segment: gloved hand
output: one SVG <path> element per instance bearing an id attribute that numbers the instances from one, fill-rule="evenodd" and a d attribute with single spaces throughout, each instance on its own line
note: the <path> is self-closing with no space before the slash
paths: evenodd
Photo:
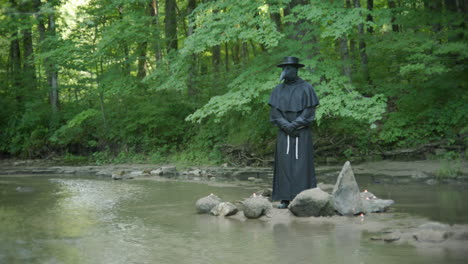
<path id="1" fill-rule="evenodd" d="M 290 123 L 287 124 L 282 127 L 282 129 L 286 134 L 291 135 L 291 134 L 295 129 L 295 127 Z"/>
<path id="2" fill-rule="evenodd" d="M 289 135 L 293 137 L 298 137 L 300 132 L 299 130 L 295 129 L 289 134 Z"/>

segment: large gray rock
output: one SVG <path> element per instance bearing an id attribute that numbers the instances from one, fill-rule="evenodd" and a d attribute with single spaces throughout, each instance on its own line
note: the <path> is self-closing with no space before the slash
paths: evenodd
<path id="1" fill-rule="evenodd" d="M 236 214 L 238 211 L 237 207 L 233 204 L 229 202 L 222 202 L 217 205 L 211 210 L 211 214 L 215 215 L 216 216 L 230 216 Z"/>
<path id="2" fill-rule="evenodd" d="M 359 188 L 355 179 L 353 171 L 349 161 L 347 161 L 344 165 L 339 175 L 336 183 L 333 190 L 331 199 L 332 205 L 339 214 L 344 215 L 351 215 L 363 212 L 363 207 L 361 198 Z"/>
<path id="3" fill-rule="evenodd" d="M 217 196 L 213 194 L 208 195 L 208 196 L 200 198 L 196 203 L 196 208 L 198 213 L 210 213 L 212 209 L 220 203 L 223 201 Z"/>
<path id="4" fill-rule="evenodd" d="M 272 205 L 267 198 L 259 195 L 254 195 L 242 202 L 243 206 L 243 210 L 245 217 L 252 219 L 258 218 L 269 213 L 272 208 Z"/>
<path id="5" fill-rule="evenodd" d="M 291 203 L 288 208 L 293 214 L 297 216 L 303 217 L 316 216 L 314 217 L 323 216 L 329 216 L 334 214 L 334 209 L 331 205 L 330 200 L 330 195 L 319 188 L 314 188 L 303 191 L 296 196 Z"/>

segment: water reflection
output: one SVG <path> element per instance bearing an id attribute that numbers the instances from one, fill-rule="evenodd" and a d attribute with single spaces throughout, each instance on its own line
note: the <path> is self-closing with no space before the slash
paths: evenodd
<path id="1" fill-rule="evenodd" d="M 353 226 L 362 224 L 358 217 L 335 224 L 306 222 L 299 219 L 292 221 L 272 221 L 246 220 L 240 217 L 226 218 L 195 214 L 194 203 L 197 199 L 213 192 L 225 200 L 234 201 L 250 195 L 252 190 L 234 187 L 218 187 L 191 183 L 144 181 L 114 181 L 90 178 L 80 179 L 0 178 L 0 263 L 191 263 L 250 263 L 255 262 L 278 263 L 407 263 L 429 263 L 433 261 L 443 261 L 453 263 L 462 263 L 463 257 L 434 251 L 428 252 L 411 247 L 371 242 L 367 236 Z M 457 215 L 462 201 L 467 198 L 466 193 L 447 189 L 430 189 L 412 186 L 397 186 L 369 185 L 367 188 L 383 198 L 390 198 L 397 201 L 396 210 L 416 211 L 431 216 L 433 211 L 446 212 L 447 221 L 462 219 Z M 18 186 L 32 187 L 33 192 L 19 192 L 15 190 Z"/>

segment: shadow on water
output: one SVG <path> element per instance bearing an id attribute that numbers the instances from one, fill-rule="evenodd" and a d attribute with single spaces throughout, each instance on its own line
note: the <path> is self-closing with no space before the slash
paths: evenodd
<path id="1" fill-rule="evenodd" d="M 195 183 L 144 181 L 116 181 L 92 178 L 26 178 L 0 177 L 0 263 L 202 263 L 362 263 L 432 263 L 436 262 L 463 263 L 463 256 L 446 253 L 432 255 L 411 246 L 376 243 L 371 241 L 366 233 L 345 223 L 313 223 L 300 221 L 280 222 L 217 217 L 195 214 L 194 202 L 201 197 L 213 192 L 228 201 L 235 201 L 250 195 L 253 190 L 240 187 L 221 187 Z M 461 214 L 462 201 L 468 198 L 463 190 L 455 186 L 377 185 L 358 177 L 362 189 L 366 188 L 380 197 L 396 200 L 395 211 L 410 213 L 449 223 L 468 223 L 466 213 Z M 28 187 L 33 191 L 23 192 L 16 190 L 18 186 Z"/>

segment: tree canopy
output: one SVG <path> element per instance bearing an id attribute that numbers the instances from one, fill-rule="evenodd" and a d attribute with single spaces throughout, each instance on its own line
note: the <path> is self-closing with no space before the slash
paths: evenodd
<path id="1" fill-rule="evenodd" d="M 269 108 L 267 102 L 272 89 L 278 84 L 279 70 L 276 66 L 284 56 L 297 56 L 305 66 L 298 74 L 313 85 L 322 103 L 317 110 L 317 124 L 313 127 L 318 155 L 358 155 L 437 142 L 464 152 L 467 143 L 468 121 L 466 63 L 468 55 L 465 17 L 468 10 L 468 0 L 332 0 L 328 1 L 314 0 L 86 0 L 78 1 L 56 0 L 0 0 L 0 152 L 6 155 L 29 157 L 46 157 L 50 155 L 93 155 L 97 160 L 131 153 L 145 155 L 158 162 L 170 157 L 193 162 L 214 163 L 223 161 L 222 147 L 227 145 L 240 146 L 260 156 L 272 155 L 276 130 L 268 121 Z"/>

